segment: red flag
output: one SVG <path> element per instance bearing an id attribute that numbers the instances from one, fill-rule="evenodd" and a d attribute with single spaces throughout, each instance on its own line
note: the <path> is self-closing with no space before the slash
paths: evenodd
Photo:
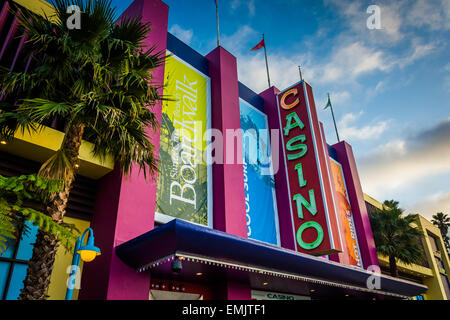
<path id="1" fill-rule="evenodd" d="M 262 48 L 263 47 L 265 47 L 265 41 L 263 38 L 263 40 L 259 42 L 256 46 L 253 47 L 250 51 L 258 50 Z"/>

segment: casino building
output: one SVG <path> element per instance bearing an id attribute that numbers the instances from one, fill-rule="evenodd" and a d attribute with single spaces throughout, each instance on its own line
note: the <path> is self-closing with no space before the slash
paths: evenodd
<path id="1" fill-rule="evenodd" d="M 90 142 L 83 141 L 80 157 L 80 170 L 69 200 L 66 222 L 75 223 L 81 231 L 89 225 L 95 232 L 96 244 L 103 254 L 84 266 L 74 297 L 80 299 L 278 299 L 287 300 L 310 299 L 406 299 L 423 294 L 427 289 L 426 285 L 376 272 L 379 264 L 364 196 L 351 146 L 344 141 L 330 146 L 326 141 L 322 124 L 318 120 L 312 86 L 303 80 L 287 88 L 272 87 L 258 94 L 239 81 L 236 58 L 223 47 L 217 47 L 204 57 L 168 32 L 169 7 L 161 0 L 135 0 L 122 15 L 139 17 L 152 23 L 152 32 L 145 41 L 147 47 L 155 46 L 172 54 L 154 74 L 155 80 L 167 83 L 162 94 L 178 98 L 163 103 L 155 110 L 162 129 L 150 135 L 160 158 L 160 171 L 154 180 L 147 180 L 135 170 L 127 177 L 121 175 L 111 159 L 101 160 L 92 156 Z M 33 172 L 59 147 L 63 135 L 61 126 L 56 120 L 39 134 L 17 134 L 13 142 L 0 145 L 0 173 L 8 176 Z M 24 38 L 18 38 L 18 22 L 8 9 L 51 13 L 52 7 L 40 0 L 3 1 L 0 10 L 0 64 L 13 70 L 27 68 L 28 61 L 21 54 Z M 0 255 L 0 298 L 17 300 L 32 252 L 35 229 Z M 71 254 L 59 249 L 49 289 L 50 299 L 64 299 Z M 215 154 L 205 159 L 200 155 L 215 146 Z M 201 138 L 212 128 L 212 144 Z M 223 145 L 213 143 L 223 139 Z"/>

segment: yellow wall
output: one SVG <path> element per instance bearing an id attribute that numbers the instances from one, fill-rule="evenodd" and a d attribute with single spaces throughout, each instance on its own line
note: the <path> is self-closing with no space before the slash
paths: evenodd
<path id="1" fill-rule="evenodd" d="M 53 5 L 52 7 L 47 1 L 43 0 L 14 0 L 16 3 L 33 12 L 44 16 L 45 15 L 48 17 L 52 16 L 54 13 Z"/>
<path id="2" fill-rule="evenodd" d="M 428 277 L 433 277 L 433 273 L 431 269 L 420 265 L 414 264 L 406 264 L 402 262 L 398 261 L 397 264 L 398 270 L 412 275 L 420 277 L 424 279 Z M 389 259 L 388 257 L 381 254 L 378 254 L 379 263 L 384 266 L 389 267 Z"/>
<path id="3" fill-rule="evenodd" d="M 447 276 L 450 275 L 449 258 L 445 248 L 441 234 L 439 229 L 430 222 L 421 216 L 419 216 L 419 222 L 421 230 L 425 233 L 425 238 L 423 241 L 426 256 L 434 275 L 432 278 L 429 278 L 423 283 L 429 287 L 425 295 L 425 299 L 436 300 L 446 300 L 450 299 L 450 297 L 447 297 L 444 289 L 440 275 L 440 269 L 437 264 L 435 260 L 434 255 L 428 234 L 428 232 L 432 234 L 437 240 L 439 249 L 445 269 Z"/>
<path id="4" fill-rule="evenodd" d="M 381 210 L 384 207 L 383 204 L 376 200 L 370 196 L 364 193 L 364 200 L 368 203 Z"/>
<path id="5" fill-rule="evenodd" d="M 68 268 L 71 264 L 73 255 L 73 252 L 67 252 L 64 247 L 60 246 L 57 252 L 53 270 L 51 276 L 51 282 L 48 290 L 49 300 L 64 300 L 67 288 Z M 65 217 L 63 222 L 75 224 L 77 228 L 81 233 L 90 226 L 90 222 L 88 221 L 66 217 Z M 73 300 L 76 300 L 78 297 L 78 290 L 74 288 L 73 296 Z M 79 277 L 81 283 L 81 276 L 83 265 L 82 261 L 80 264 L 80 270 Z"/>
<path id="6" fill-rule="evenodd" d="M 64 133 L 48 127 L 44 126 L 37 132 L 21 132 L 20 130 L 15 133 L 14 139 L 6 144 L 0 145 L 0 151 L 6 152 L 21 157 L 38 162 L 43 163 L 53 155 L 60 147 L 64 137 Z M 104 160 L 93 156 L 92 152 L 93 148 L 93 144 L 83 140 L 79 152 L 79 167 L 78 172 L 80 175 L 94 179 L 99 179 L 114 169 L 114 161 L 112 156 L 107 156 Z"/>

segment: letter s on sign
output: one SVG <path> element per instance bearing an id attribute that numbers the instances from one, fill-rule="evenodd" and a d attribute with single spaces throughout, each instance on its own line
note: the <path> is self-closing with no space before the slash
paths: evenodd
<path id="1" fill-rule="evenodd" d="M 287 91 L 282 95 L 281 100 L 281 107 L 286 110 L 292 109 L 294 107 L 299 103 L 299 98 L 296 98 L 292 103 L 288 104 L 287 105 L 285 101 L 288 96 L 291 95 L 297 96 L 298 95 L 298 91 L 297 88 L 294 88 Z"/>

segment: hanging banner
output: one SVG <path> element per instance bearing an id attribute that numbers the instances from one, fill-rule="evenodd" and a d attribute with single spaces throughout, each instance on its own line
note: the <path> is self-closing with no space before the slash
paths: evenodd
<path id="1" fill-rule="evenodd" d="M 246 211 L 247 233 L 248 238 L 261 241 L 272 244 L 279 245 L 278 217 L 275 194 L 275 187 L 272 166 L 270 142 L 267 118 L 266 115 L 240 98 L 240 109 L 241 127 L 243 131 L 242 138 L 243 152 L 244 184 Z"/>
<path id="2" fill-rule="evenodd" d="M 321 135 L 311 87 L 303 81 L 277 94 L 278 108 L 285 163 L 287 172 L 290 197 L 291 213 L 294 227 L 297 251 L 321 256 L 339 252 L 342 248 L 341 240 L 338 233 L 337 217 L 331 195 L 330 184 L 330 179 L 326 165 L 324 145 Z"/>
<path id="3" fill-rule="evenodd" d="M 353 215 L 347 191 L 342 168 L 340 164 L 332 158 L 330 158 L 331 169 L 336 192 L 338 200 L 339 213 L 341 217 L 342 229 L 342 234 L 345 240 L 344 245 L 346 246 L 346 250 L 344 250 L 348 257 L 349 265 L 357 266 L 362 268 L 363 267 L 361 259 L 361 255 L 358 242 L 357 235 L 353 219 Z"/>
<path id="4" fill-rule="evenodd" d="M 203 158 L 203 152 L 206 148 L 206 142 L 203 138 L 206 131 L 209 126 L 208 117 L 210 106 L 210 78 L 200 72 L 176 56 L 172 55 L 166 59 L 164 96 L 170 100 L 163 102 L 161 126 L 159 158 L 159 171 L 157 185 L 156 212 L 158 218 L 169 216 L 204 225 L 212 225 L 211 216 L 209 185 L 210 181 L 208 167 Z"/>

